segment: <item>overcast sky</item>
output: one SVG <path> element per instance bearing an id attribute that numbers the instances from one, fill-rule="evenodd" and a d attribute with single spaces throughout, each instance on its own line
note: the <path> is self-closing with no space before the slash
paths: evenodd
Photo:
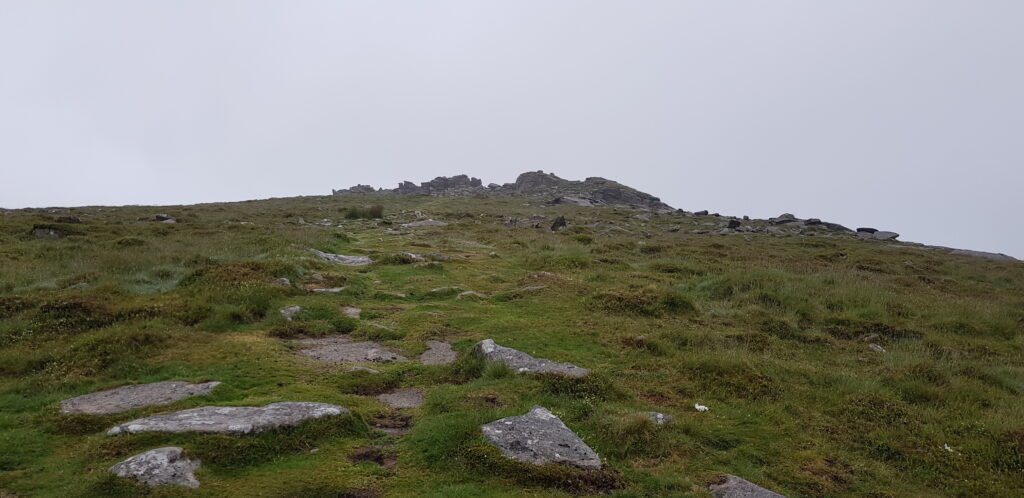
<path id="1" fill-rule="evenodd" d="M 0 206 L 8 208 L 108 204 L 173 204 L 317 194 L 359 183 L 393 187 L 401 180 L 424 181 L 439 175 L 470 174 L 488 182 L 509 183 L 522 171 L 542 169 L 572 179 L 603 175 L 656 195 L 677 208 L 766 217 L 786 212 L 857 226 L 895 230 L 905 240 L 1024 255 L 1024 193 L 1024 0 L 682 1 L 276 1 L 0 0 Z"/>

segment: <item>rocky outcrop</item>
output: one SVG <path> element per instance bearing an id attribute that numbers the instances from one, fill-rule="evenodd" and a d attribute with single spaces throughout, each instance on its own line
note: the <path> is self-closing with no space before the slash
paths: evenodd
<path id="1" fill-rule="evenodd" d="M 369 185 L 358 184 L 347 189 L 335 190 L 332 189 L 332 195 L 355 194 L 364 194 L 377 192 L 375 188 Z"/>
<path id="2" fill-rule="evenodd" d="M 536 406 L 524 415 L 504 418 L 481 426 L 481 431 L 488 442 L 497 448 L 507 458 L 533 465 L 566 464 L 588 470 L 599 470 L 602 465 L 599 455 L 587 445 L 556 416 L 543 407 Z"/>
<path id="3" fill-rule="evenodd" d="M 398 187 L 391 192 L 404 195 L 422 195 L 445 196 L 472 195 L 470 194 L 479 193 L 485 190 L 480 179 L 476 178 L 472 178 L 466 175 L 455 175 L 457 176 L 447 177 L 440 176 L 430 181 L 423 182 L 418 186 L 411 182 L 407 181 L 401 182 Z"/>
<path id="4" fill-rule="evenodd" d="M 66 414 L 111 415 L 149 406 L 164 405 L 190 397 L 207 395 L 221 382 L 209 382 L 198 384 L 176 381 L 168 381 L 146 384 L 124 386 L 114 389 L 92 393 L 61 401 L 61 412 Z"/>
<path id="5" fill-rule="evenodd" d="M 332 416 L 337 416 L 349 411 L 345 408 L 330 404 L 307 402 L 280 402 L 258 407 L 222 407 L 208 406 L 137 419 L 114 427 L 107 431 L 108 435 L 132 434 L 146 432 L 180 433 L 187 432 L 248 434 L 281 427 L 294 426 L 306 421 Z"/>
<path id="6" fill-rule="evenodd" d="M 491 339 L 487 339 L 478 343 L 473 350 L 473 354 L 487 361 L 504 364 L 517 373 L 548 373 L 578 378 L 583 377 L 589 374 L 589 370 L 567 363 L 560 363 L 545 359 L 539 359 L 520 351 L 498 345 Z"/>
<path id="7" fill-rule="evenodd" d="M 150 486 L 183 486 L 191 488 L 198 488 L 200 484 L 194 475 L 194 471 L 200 467 L 200 462 L 184 457 L 182 448 L 176 447 L 165 447 L 148 451 L 131 457 L 110 468 L 110 472 L 120 477 L 130 478 Z"/>
<path id="8" fill-rule="evenodd" d="M 547 198 L 546 202 L 553 204 L 568 204 L 587 207 L 606 205 L 625 206 L 637 208 L 672 211 L 671 207 L 661 202 L 659 198 L 610 180 L 598 177 L 591 177 L 581 181 L 570 181 L 542 171 L 534 171 L 521 174 L 514 183 L 499 185 L 491 183 L 485 187 L 480 179 L 462 175 L 447 177 L 439 177 L 417 185 L 413 182 L 403 181 L 395 189 L 382 191 L 403 195 L 458 196 L 487 195 L 509 195 Z M 333 195 L 341 195 L 374 191 L 369 186 L 357 186 L 349 189 L 332 190 Z"/>
<path id="9" fill-rule="evenodd" d="M 949 253 L 953 255 L 967 256 L 992 260 L 995 261 L 1017 261 L 1015 258 L 1001 253 L 995 253 L 980 251 L 958 249 L 954 249 Z"/>
<path id="10" fill-rule="evenodd" d="M 857 234 L 859 238 L 867 240 L 889 241 L 896 240 L 899 236 L 899 234 L 891 231 L 881 231 L 879 230 L 869 231 L 862 228 L 858 230 Z"/>

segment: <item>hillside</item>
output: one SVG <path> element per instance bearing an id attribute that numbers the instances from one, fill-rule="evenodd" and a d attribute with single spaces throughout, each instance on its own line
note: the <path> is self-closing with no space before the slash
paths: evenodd
<path id="1" fill-rule="evenodd" d="M 762 221 L 679 210 L 650 195 L 601 177 L 574 182 L 536 171 L 503 186 L 459 176 L 382 190 L 362 185 L 321 196 L 188 206 L 0 210 L 0 496 L 190 496 L 345 497 L 478 496 L 710 496 L 728 474 L 786 496 L 1024 496 L 1024 264 L 1005 256 L 898 242 L 897 227 L 864 230 L 788 215 Z M 150 487 L 108 470 L 135 455 L 166 446 L 184 450 L 161 456 L 188 485 Z M 212 413 L 202 432 L 165 432 L 169 420 L 149 417 L 202 407 L 259 407 L 283 402 L 268 409 L 193 411 L 170 422 L 184 426 Z M 524 419 L 544 429 L 540 438 L 500 445 Z M 138 388 L 128 397 L 74 398 L 124 386 L 179 381 Z M 558 452 L 557 463 L 537 464 L 509 457 L 525 453 L 538 461 Z M 566 429 L 549 425 L 554 415 Z"/>

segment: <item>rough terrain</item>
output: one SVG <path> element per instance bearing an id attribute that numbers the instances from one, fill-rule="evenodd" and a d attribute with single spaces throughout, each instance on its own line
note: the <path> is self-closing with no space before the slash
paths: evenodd
<path id="1" fill-rule="evenodd" d="M 848 227 L 800 213 L 757 219 L 669 207 L 656 198 L 604 178 L 573 181 L 531 171 L 505 186 L 457 176 L 385 190 L 366 186 L 321 196 L 188 206 L 91 207 L 0 210 L 0 497 L 184 496 L 537 497 L 758 496 L 1022 496 L 1024 487 L 1024 264 L 1004 255 L 902 242 L 898 226 Z"/>

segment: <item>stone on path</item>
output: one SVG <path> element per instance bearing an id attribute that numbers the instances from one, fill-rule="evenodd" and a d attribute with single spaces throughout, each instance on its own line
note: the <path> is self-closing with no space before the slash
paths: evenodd
<path id="1" fill-rule="evenodd" d="M 473 351 L 475 355 L 491 362 L 502 363 L 518 373 L 552 373 L 576 378 L 583 377 L 589 374 L 589 370 L 569 363 L 560 363 L 545 359 L 537 359 L 526 353 L 510 348 L 498 345 L 490 338 L 477 343 Z"/>
<path id="2" fill-rule="evenodd" d="M 725 475 L 719 483 L 708 486 L 711 493 L 714 498 L 785 498 L 785 496 L 766 489 L 736 476 L 730 475 Z"/>
<path id="3" fill-rule="evenodd" d="M 110 436 L 146 432 L 180 433 L 185 432 L 247 434 L 281 427 L 294 426 L 306 421 L 348 413 L 347 409 L 340 406 L 322 403 L 306 402 L 278 402 L 259 407 L 235 407 L 207 406 L 141 418 L 113 427 L 106 433 Z"/>
<path id="4" fill-rule="evenodd" d="M 354 342 L 346 336 L 334 336 L 320 339 L 303 339 L 298 342 L 305 347 L 299 353 L 321 361 L 336 363 L 378 362 L 383 363 L 407 361 L 405 357 L 386 349 L 378 343 L 370 341 L 362 342 Z"/>
<path id="5" fill-rule="evenodd" d="M 596 470 L 601 468 L 601 461 L 599 455 L 587 445 L 556 416 L 543 407 L 535 406 L 526 415 L 503 418 L 481 426 L 481 431 L 488 442 L 498 448 L 504 456 L 527 464 L 542 465 L 559 463 L 575 466 L 583 469 Z"/>
<path id="6" fill-rule="evenodd" d="M 422 405 L 424 401 L 424 397 L 422 391 L 415 389 L 400 389 L 395 391 L 377 396 L 378 400 L 383 403 L 394 409 L 416 408 Z"/>
<path id="7" fill-rule="evenodd" d="M 474 291 L 468 290 L 458 294 L 457 297 L 458 300 L 464 300 L 469 299 L 476 300 L 485 299 L 488 297 L 481 293 Z"/>
<path id="8" fill-rule="evenodd" d="M 111 472 L 120 477 L 131 478 L 150 486 L 164 486 L 171 485 L 198 488 L 200 484 L 194 475 L 194 471 L 200 467 L 200 461 L 186 458 L 182 456 L 183 448 L 175 447 L 165 447 L 148 451 L 131 457 L 110 468 Z"/>
<path id="9" fill-rule="evenodd" d="M 154 383 L 124 386 L 119 388 L 87 394 L 66 400 L 61 402 L 61 413 L 69 414 L 110 415 L 148 406 L 169 404 L 189 397 L 209 394 L 221 382 L 209 382 L 198 384 L 192 384 L 180 381 L 167 381 Z"/>
<path id="10" fill-rule="evenodd" d="M 426 344 L 428 348 L 419 358 L 420 362 L 425 365 L 445 365 L 453 363 L 456 359 L 457 355 L 448 342 L 428 340 Z"/>
<path id="11" fill-rule="evenodd" d="M 367 256 L 348 256 L 328 253 L 313 249 L 312 252 L 322 259 L 329 262 L 351 266 L 357 266 L 368 265 L 372 263 L 372 260 Z"/>
<path id="12" fill-rule="evenodd" d="M 359 308 L 348 306 L 342 306 L 342 314 L 347 317 L 355 319 L 360 319 L 361 309 Z"/>

